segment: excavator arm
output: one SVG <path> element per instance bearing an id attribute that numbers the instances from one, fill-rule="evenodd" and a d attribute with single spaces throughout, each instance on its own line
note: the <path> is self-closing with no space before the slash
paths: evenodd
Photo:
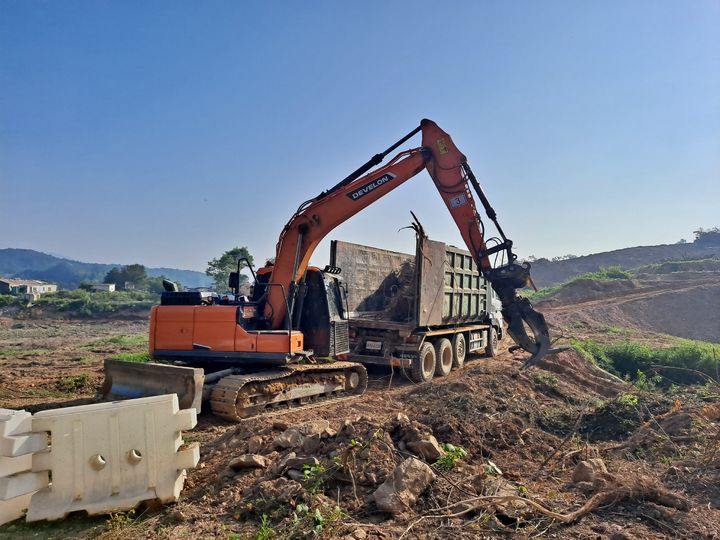
<path id="1" fill-rule="evenodd" d="M 519 346 L 532 354 L 524 366 L 528 366 L 540 360 L 550 349 L 549 331 L 543 316 L 534 310 L 528 299 L 516 296 L 516 290 L 530 283 L 530 263 L 519 264 L 512 250 L 512 241 L 506 238 L 489 203 L 463 155 L 454 144 L 450 136 L 430 120 L 422 120 L 420 126 L 383 152 L 378 154 L 335 186 L 302 204 L 283 229 L 276 248 L 276 256 L 269 282 L 264 314 L 273 329 L 287 328 L 288 306 L 292 312 L 295 289 L 305 274 L 310 258 L 320 241 L 333 229 L 363 209 L 426 169 L 432 178 L 463 238 L 484 276 L 491 284 L 501 301 L 509 333 Z M 498 244 L 487 248 L 483 224 L 477 211 L 472 191 L 476 194 L 488 216 L 494 223 L 502 239 Z M 422 132 L 422 147 L 398 153 L 387 165 L 367 173 L 388 155 L 418 132 Z M 506 252 L 505 264 L 493 268 L 489 256 L 500 252 Z"/>

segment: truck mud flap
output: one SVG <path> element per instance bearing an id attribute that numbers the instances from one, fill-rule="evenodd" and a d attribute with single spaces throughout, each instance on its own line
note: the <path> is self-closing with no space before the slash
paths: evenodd
<path id="1" fill-rule="evenodd" d="M 199 368 L 185 367 L 163 364 L 131 362 L 107 359 L 104 362 L 105 378 L 102 389 L 102 397 L 106 400 L 131 399 L 158 395 L 171 394 L 177 394 L 180 409 L 186 409 L 193 408 L 200 413 L 205 378 L 203 369 Z"/>

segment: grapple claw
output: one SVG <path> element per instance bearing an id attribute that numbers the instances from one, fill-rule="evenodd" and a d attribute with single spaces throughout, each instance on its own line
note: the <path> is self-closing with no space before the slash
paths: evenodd
<path id="1" fill-rule="evenodd" d="M 507 323 L 507 332 L 518 345 L 522 349 L 532 354 L 524 363 L 521 369 L 525 369 L 540 361 L 550 350 L 550 339 L 548 326 L 543 315 L 533 309 L 532 305 L 528 299 L 516 296 L 516 290 L 526 284 L 529 277 L 530 264 L 526 263 L 522 264 L 511 263 L 488 271 L 487 276 L 502 303 L 502 313 Z M 532 336 L 528 335 L 527 328 L 531 330 Z"/>

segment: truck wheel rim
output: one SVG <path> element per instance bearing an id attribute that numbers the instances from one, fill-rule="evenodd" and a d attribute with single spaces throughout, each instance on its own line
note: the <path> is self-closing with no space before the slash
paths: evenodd
<path id="1" fill-rule="evenodd" d="M 423 369 L 426 374 L 431 374 L 434 370 L 434 364 L 433 360 L 432 355 L 431 353 L 428 353 L 424 356 L 423 361 Z"/>
<path id="2" fill-rule="evenodd" d="M 442 362 L 443 366 L 446 370 L 452 366 L 452 350 L 449 346 L 443 350 L 442 355 Z"/>

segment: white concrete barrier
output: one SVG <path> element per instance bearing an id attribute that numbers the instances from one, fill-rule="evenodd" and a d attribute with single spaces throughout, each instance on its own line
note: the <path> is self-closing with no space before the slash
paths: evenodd
<path id="1" fill-rule="evenodd" d="M 4 409 L 0 409 L 0 525 L 20 518 L 29 506 L 32 494 L 38 490 L 48 485 L 48 475 L 47 471 L 39 472 L 32 472 L 32 452 L 44 450 L 47 446 L 47 435 L 43 433 L 38 434 L 30 432 L 32 428 L 32 417 L 29 412 Z"/>
<path id="2" fill-rule="evenodd" d="M 70 512 L 80 510 L 93 514 L 132 509 L 141 501 L 156 499 L 164 503 L 177 501 L 186 476 L 185 469 L 193 467 L 199 462 L 199 448 L 196 444 L 178 452 L 182 443 L 181 431 L 190 429 L 196 425 L 196 409 L 179 410 L 177 396 L 173 394 L 44 411 L 34 414 L 32 426 L 34 432 L 50 432 L 51 450 L 34 454 L 32 461 L 33 472 L 52 471 L 52 483 L 33 495 L 27 515 L 27 521 L 50 520 L 60 519 Z"/>

